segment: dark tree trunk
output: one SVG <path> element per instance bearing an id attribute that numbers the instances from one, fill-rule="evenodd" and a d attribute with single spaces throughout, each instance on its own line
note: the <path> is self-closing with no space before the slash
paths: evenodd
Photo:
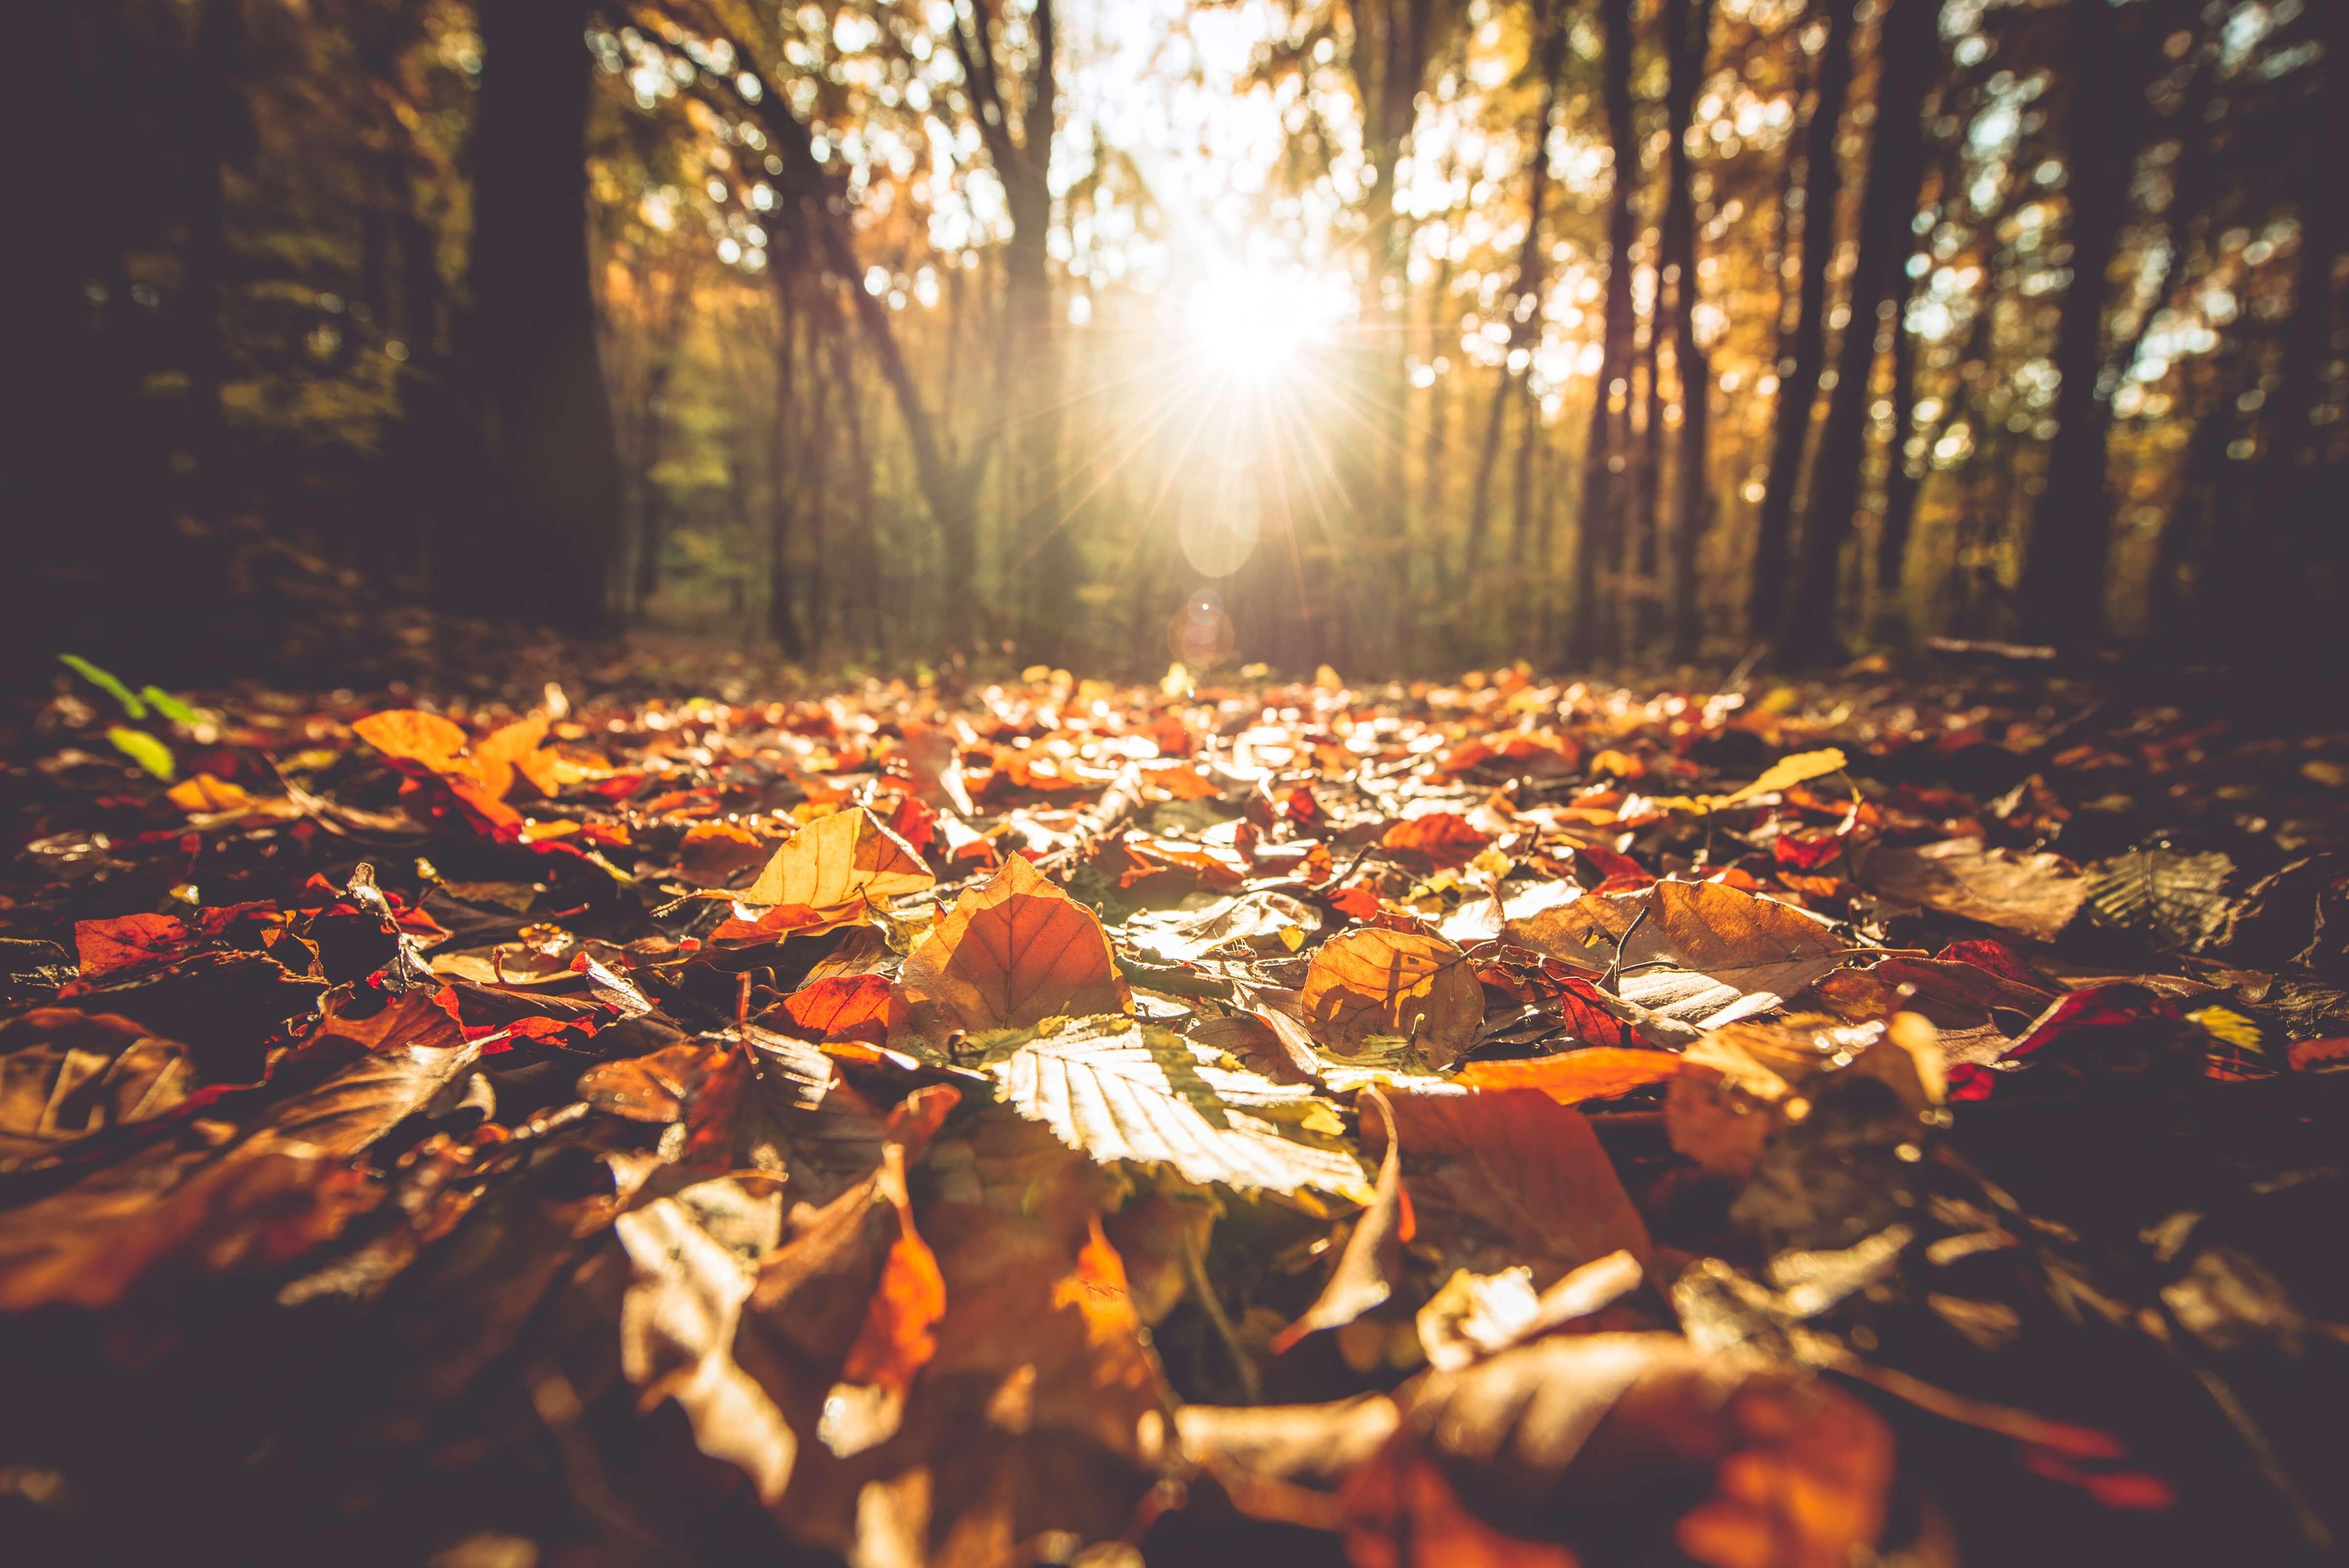
<path id="1" fill-rule="evenodd" d="M 1937 25 L 1940 7 L 1933 0 L 1893 0 L 1880 32 L 1875 140 L 1863 189 L 1857 256 L 1849 285 L 1847 321 L 1839 348 L 1837 376 L 1814 465 L 1799 575 L 1777 637 L 1781 658 L 1795 664 L 1835 662 L 1843 652 L 1836 612 L 1842 558 L 1860 497 L 1874 369 L 1886 312 L 1899 297 L 1926 156 L 1920 112 L 1940 58 Z M 1889 325 L 1895 338 L 1903 330 L 1896 313 Z M 1806 265 L 1813 248 L 1806 242 Z"/>
<path id="2" fill-rule="evenodd" d="M 2333 275 L 2336 262 L 2349 244 L 2335 161 L 2349 134 L 2349 6 L 2315 7 L 2316 33 L 2325 47 L 2293 197 L 2300 225 L 2292 309 L 2278 344 L 2274 375 L 2260 413 L 2262 451 L 2243 488 L 2247 493 L 2239 517 L 2220 521 L 2227 544 L 2212 550 L 2205 622 L 2224 652 L 2273 660 L 2338 662 L 2338 619 L 2323 613 L 2344 571 L 2342 464 L 2330 457 L 2329 428 L 2315 421 L 2327 394 L 2325 363 L 2340 355 Z"/>
<path id="3" fill-rule="evenodd" d="M 1712 511 L 1708 483 L 1711 375 L 1709 361 L 1695 331 L 1694 307 L 1700 296 L 1694 245 L 1694 223 L 1686 132 L 1709 51 L 1713 0 L 1667 0 L 1663 22 L 1671 55 L 1666 119 L 1671 132 L 1666 213 L 1661 237 L 1661 267 L 1673 275 L 1673 354 L 1683 416 L 1676 453 L 1671 530 L 1672 547 L 1671 623 L 1673 659 L 1687 663 L 1699 656 L 1702 636 L 1698 605 L 1698 550 Z"/>
<path id="4" fill-rule="evenodd" d="M 1818 67 L 1815 103 L 1804 140 L 1803 220 L 1797 313 L 1786 358 L 1779 366 L 1771 453 L 1757 529 L 1748 617 L 1749 631 L 1764 638 L 1777 627 L 1785 600 L 1792 522 L 1824 357 L 1824 326 L 1828 267 L 1832 259 L 1841 180 L 1837 141 L 1850 79 L 1856 0 L 1823 0 L 1828 30 Z"/>
<path id="5" fill-rule="evenodd" d="M 1875 587 L 1887 613 L 1878 618 L 1888 626 L 1899 618 L 1887 602 L 1898 596 L 1904 580 L 1906 561 L 1924 462 L 1912 471 L 1908 454 L 1915 410 L 1916 339 L 1904 325 L 1909 291 L 1901 288 L 1894 296 L 1893 341 L 1892 430 L 1886 470 L 1884 510 L 1878 531 L 1874 572 Z"/>
<path id="6" fill-rule="evenodd" d="M 1547 137 L 1556 111 L 1559 71 L 1564 57 L 1564 32 L 1547 4 L 1537 14 L 1535 63 L 1545 86 L 1531 129 L 1526 226 L 1519 249 L 1512 288 L 1503 303 L 1509 318 L 1509 336 L 1489 412 L 1474 487 L 1464 545 L 1464 573 L 1473 591 L 1487 536 L 1492 481 L 1501 443 L 1505 413 L 1513 393 L 1523 396 L 1526 372 L 1510 367 L 1506 356 L 1538 344 L 1540 334 L 1540 306 L 1545 270 L 1541 239 L 1547 175 Z M 1522 505 L 1516 530 L 1522 540 Z M 1511 566 L 1520 565 L 1513 549 Z"/>
<path id="7" fill-rule="evenodd" d="M 460 343 L 467 397 L 484 459 L 467 529 L 443 529 L 434 546 L 435 597 L 443 607 L 553 626 L 583 636 L 607 630 L 610 576 L 618 539 L 622 479 L 609 398 L 603 379 L 589 265 L 584 147 L 592 65 L 581 41 L 591 8 L 585 0 L 492 0 L 480 13 L 484 59 L 473 150 L 475 224 L 470 270 L 471 296 Z"/>
<path id="8" fill-rule="evenodd" d="M 231 504 L 233 459 L 221 395 L 228 372 L 227 336 L 222 317 L 228 304 L 228 257 L 224 174 L 250 161 L 255 137 L 241 88 L 245 34 L 241 0 L 210 0 L 199 18 L 189 64 L 191 145 L 181 302 L 185 359 L 190 381 L 188 439 L 198 463 L 194 511 L 215 522 Z"/>
<path id="9" fill-rule="evenodd" d="M 1601 0 L 1603 96 L 1613 153 L 1613 170 L 1608 227 L 1608 275 L 1604 294 L 1602 354 L 1586 443 L 1568 651 L 1569 664 L 1583 664 L 1615 645 L 1616 605 L 1621 551 L 1620 479 L 1628 456 L 1629 373 L 1635 330 L 1630 254 L 1635 233 L 1639 153 L 1630 95 L 1632 0 Z M 1611 406 L 1618 397 L 1624 402 L 1619 411 Z"/>
<path id="10" fill-rule="evenodd" d="M 2023 636 L 2042 642 L 2075 645 L 2102 636 L 2110 524 L 2107 470 L 2111 389 L 2106 384 L 2105 319 L 2110 295 L 2108 275 L 2128 211 L 2128 188 L 2145 119 L 2140 78 L 2122 56 L 2123 31 L 2117 12 L 2108 5 L 2077 3 L 2068 5 L 2056 67 L 2070 94 L 2064 113 L 2071 280 L 2065 291 L 2053 364 L 2061 379 L 2053 414 L 2058 427 L 2048 455 L 2044 486 L 2034 505 L 2017 602 Z"/>

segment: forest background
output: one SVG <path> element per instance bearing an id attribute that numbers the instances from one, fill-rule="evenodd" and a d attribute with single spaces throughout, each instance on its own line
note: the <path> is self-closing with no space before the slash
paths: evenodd
<path id="1" fill-rule="evenodd" d="M 2344 224 L 2336 159 L 2349 144 L 2349 5 L 2286 0 L 882 0 L 780 6 L 766 0 L 91 0 L 28 10 L 24 97 L 47 147 L 17 171 L 29 278 L 6 296 L 21 361 L 11 639 L 193 675 L 270 655 L 324 677 L 397 606 L 605 636 L 625 626 L 739 639 L 812 668 L 902 668 L 960 659 L 1154 675 L 1168 661 L 1379 672 L 1523 659 L 1549 667 L 1744 658 L 1816 664 L 1938 636 L 2228 658 L 2321 648 L 2343 566 Z"/>

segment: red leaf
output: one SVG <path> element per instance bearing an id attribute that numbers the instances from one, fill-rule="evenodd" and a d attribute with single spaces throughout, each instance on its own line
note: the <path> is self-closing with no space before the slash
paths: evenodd
<path id="1" fill-rule="evenodd" d="M 134 914 L 113 919 L 77 922 L 75 931 L 82 980 L 88 981 L 173 955 L 193 940 L 187 924 L 173 917 L 157 914 Z"/>

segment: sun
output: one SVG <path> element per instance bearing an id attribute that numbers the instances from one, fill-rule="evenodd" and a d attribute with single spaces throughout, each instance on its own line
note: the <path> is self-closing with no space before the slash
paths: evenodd
<path id="1" fill-rule="evenodd" d="M 1234 268 L 1223 270 L 1193 289 L 1187 331 L 1197 351 L 1212 368 L 1234 379 L 1264 380 L 1291 369 L 1308 347 L 1328 341 L 1351 301 L 1341 281 L 1316 277 L 1301 271 L 1267 272 Z"/>

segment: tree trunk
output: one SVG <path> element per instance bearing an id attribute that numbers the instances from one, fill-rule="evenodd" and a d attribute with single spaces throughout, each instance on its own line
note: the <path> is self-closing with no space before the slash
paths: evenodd
<path id="1" fill-rule="evenodd" d="M 1612 189 L 1609 195 L 1608 276 L 1605 287 L 1601 361 L 1586 443 L 1572 607 L 1568 629 L 1568 662 L 1582 665 L 1615 644 L 1617 582 L 1607 580 L 1620 570 L 1619 479 L 1628 453 L 1629 372 L 1635 329 L 1630 252 L 1634 239 L 1639 158 L 1630 93 L 1632 28 L 1631 0 L 1601 0 L 1603 95 L 1613 152 Z M 1619 396 L 1625 401 L 1620 416 L 1609 405 Z"/>
<path id="2" fill-rule="evenodd" d="M 1709 361 L 1695 331 L 1694 307 L 1700 297 L 1694 245 L 1694 218 L 1691 190 L 1692 161 L 1685 143 L 1694 95 L 1702 78 L 1709 48 L 1713 0 L 1667 0 L 1663 21 L 1671 55 L 1666 119 L 1671 133 L 1666 213 L 1661 238 L 1661 269 L 1674 274 L 1673 355 L 1683 417 L 1676 453 L 1671 533 L 1672 550 L 1671 618 L 1673 659 L 1683 664 L 1697 659 L 1702 643 L 1698 602 L 1698 549 L 1712 512 L 1708 484 L 1711 376 Z"/>
<path id="3" fill-rule="evenodd" d="M 581 41 L 591 8 L 585 0 L 496 0 L 480 11 L 484 60 L 475 132 L 471 294 L 461 345 L 471 412 L 485 458 L 467 529 L 445 531 L 433 548 L 437 598 L 446 607 L 549 625 L 580 636 L 607 630 L 610 575 L 617 543 L 622 481 L 610 401 L 603 379 L 589 265 L 584 147 L 592 66 Z"/>
<path id="4" fill-rule="evenodd" d="M 770 435 L 770 471 L 767 630 L 787 659 L 802 659 L 809 648 L 792 602 L 796 585 L 791 568 L 791 549 L 801 495 L 792 486 L 792 433 L 798 411 L 795 358 L 801 328 L 801 313 L 793 307 L 790 282 L 777 286 L 777 331 L 774 364 L 775 404 Z"/>
<path id="5" fill-rule="evenodd" d="M 1849 282 L 1847 321 L 1839 348 L 1837 377 L 1814 466 L 1800 572 L 1776 639 L 1780 658 L 1794 664 L 1835 662 L 1843 652 L 1836 618 L 1840 564 L 1860 496 L 1873 376 L 1885 311 L 1899 296 L 1925 164 L 1926 149 L 1920 112 L 1940 58 L 1937 24 L 1940 7 L 1933 0 L 1894 0 L 1880 30 L 1875 141 L 1863 189 L 1856 265 Z M 1896 338 L 1903 329 L 1896 314 L 1889 326 Z M 1806 239 L 1806 267 L 1813 249 Z"/>
<path id="6" fill-rule="evenodd" d="M 2034 505 L 2018 598 L 2022 633 L 2031 640 L 2077 645 L 2101 637 L 2110 527 L 2107 474 L 2111 389 L 2101 384 L 2106 368 L 2105 319 L 2110 293 L 2108 275 L 2128 211 L 2128 188 L 2144 123 L 2140 81 L 2121 54 L 2122 28 L 2112 5 L 2075 3 L 2068 6 L 2056 65 L 2070 95 L 2064 114 L 2072 278 L 2065 291 L 2053 363 L 2061 379 L 2053 413 L 2058 428 L 2048 454 L 2045 483 Z"/>
<path id="7" fill-rule="evenodd" d="M 1749 632 L 1765 638 L 1777 627 L 1785 600 L 1792 521 L 1824 356 L 1824 315 L 1841 182 L 1837 141 L 1851 76 L 1851 38 L 1857 0 L 1823 0 L 1828 32 L 1819 62 L 1815 103 L 1804 140 L 1803 220 L 1797 313 L 1787 358 L 1779 364 L 1771 453 L 1757 531 L 1748 614 Z"/>

